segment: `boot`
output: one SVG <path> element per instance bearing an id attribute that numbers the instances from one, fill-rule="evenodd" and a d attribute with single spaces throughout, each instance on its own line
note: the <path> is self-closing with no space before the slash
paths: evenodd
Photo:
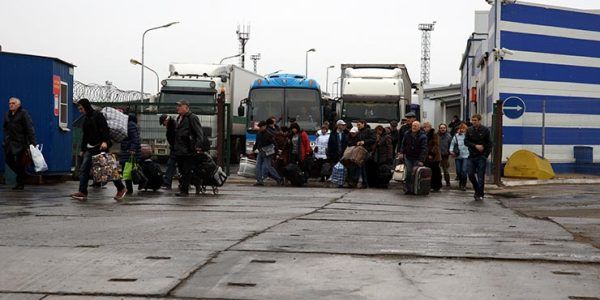
<path id="1" fill-rule="evenodd" d="M 444 178 L 446 183 L 446 186 L 449 187 L 451 186 L 450 181 L 450 175 L 448 174 L 444 174 Z"/>

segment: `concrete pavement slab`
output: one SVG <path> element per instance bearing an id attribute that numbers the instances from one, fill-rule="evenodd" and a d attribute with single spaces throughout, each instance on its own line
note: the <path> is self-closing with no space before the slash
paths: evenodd
<path id="1" fill-rule="evenodd" d="M 157 250 L 102 248 L 38 247 L 0 247 L 0 271 L 0 292 L 58 293 L 152 295 L 164 295 L 208 259 L 211 253 L 207 251 L 161 251 Z"/>
<path id="2" fill-rule="evenodd" d="M 480 261 L 392 258 L 340 255 L 265 253 L 231 251 L 221 255 L 210 264 L 190 278 L 173 295 L 180 297 L 254 299 L 493 299 L 573 299 L 571 297 L 596 297 L 600 295 L 600 267 L 577 264 L 539 263 L 534 265 L 522 262 L 500 261 Z"/>

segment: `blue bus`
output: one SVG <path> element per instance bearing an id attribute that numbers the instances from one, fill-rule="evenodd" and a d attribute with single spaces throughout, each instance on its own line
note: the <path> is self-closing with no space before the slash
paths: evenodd
<path id="1" fill-rule="evenodd" d="M 249 97 L 246 103 L 248 107 L 246 141 L 246 153 L 251 152 L 256 139 L 256 124 L 267 119 L 272 116 L 278 117 L 277 125 L 282 126 L 289 126 L 293 120 L 299 124 L 301 128 L 307 132 L 312 142 L 314 142 L 315 134 L 323 123 L 324 107 L 321 97 L 320 85 L 314 79 L 308 79 L 304 76 L 292 74 L 276 74 L 260 79 L 255 80 L 249 92 Z"/>

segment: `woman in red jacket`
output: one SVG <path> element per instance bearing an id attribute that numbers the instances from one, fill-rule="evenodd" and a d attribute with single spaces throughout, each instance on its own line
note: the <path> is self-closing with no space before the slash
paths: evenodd
<path id="1" fill-rule="evenodd" d="M 301 130 L 300 126 L 296 123 L 292 123 L 290 126 L 291 133 L 290 140 L 291 147 L 290 148 L 291 162 L 296 162 L 300 167 L 305 160 L 312 152 L 308 135 L 304 130 Z"/>

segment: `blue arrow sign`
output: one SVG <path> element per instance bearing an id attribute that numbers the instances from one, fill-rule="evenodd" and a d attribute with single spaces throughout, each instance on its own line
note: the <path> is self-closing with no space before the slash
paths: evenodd
<path id="1" fill-rule="evenodd" d="M 511 96 L 504 100 L 503 107 L 503 112 L 505 116 L 511 119 L 517 119 L 521 117 L 525 113 L 526 109 L 526 107 L 524 101 L 520 98 L 515 96 Z"/>

